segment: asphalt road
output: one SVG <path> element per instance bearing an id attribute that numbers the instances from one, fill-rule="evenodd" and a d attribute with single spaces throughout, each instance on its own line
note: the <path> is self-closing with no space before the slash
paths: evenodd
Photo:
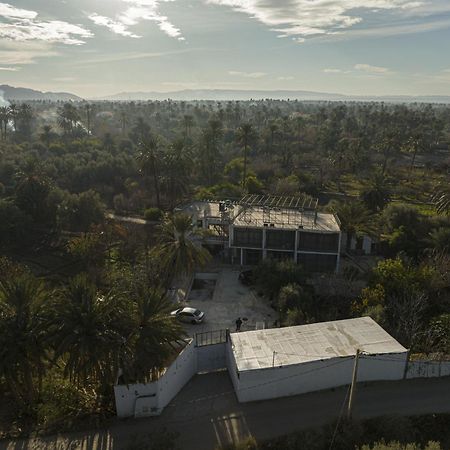
<path id="1" fill-rule="evenodd" d="M 332 421 L 338 416 L 346 397 L 348 387 L 280 399 L 242 404 L 237 403 L 227 372 L 195 376 L 166 409 L 160 417 L 135 420 L 115 421 L 109 428 L 49 437 L 43 440 L 39 439 L 22 440 L 0 443 L 0 449 L 17 450 L 33 449 L 66 450 L 128 450 L 133 442 L 139 441 L 148 442 L 153 431 L 165 428 L 179 433 L 178 444 L 182 450 L 213 450 L 217 445 L 237 441 L 248 435 L 252 435 L 259 439 L 271 438 L 305 428 L 323 425 Z M 358 385 L 355 402 L 354 417 L 359 418 L 367 418 L 392 414 L 407 415 L 450 412 L 450 377 L 437 379 L 422 379 L 394 382 L 382 382 Z"/>

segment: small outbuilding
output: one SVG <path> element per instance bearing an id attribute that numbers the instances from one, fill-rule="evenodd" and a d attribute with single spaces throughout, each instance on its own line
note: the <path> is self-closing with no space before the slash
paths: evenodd
<path id="1" fill-rule="evenodd" d="M 358 367 L 358 381 L 397 380 L 404 378 L 406 369 L 408 351 L 370 317 L 358 318 L 305 325 L 234 333 L 230 335 L 227 350 L 228 369 L 239 401 L 246 402 L 294 395 L 346 385 L 351 383 L 354 361 L 357 349 L 361 351 Z"/>

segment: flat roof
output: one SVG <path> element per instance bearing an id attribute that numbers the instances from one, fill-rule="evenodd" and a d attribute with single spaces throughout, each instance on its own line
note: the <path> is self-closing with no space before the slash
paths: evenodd
<path id="1" fill-rule="evenodd" d="M 408 351 L 370 317 L 357 318 L 289 327 L 268 329 L 235 333 L 230 334 L 233 351 L 238 371 L 243 371 L 299 364 L 313 361 L 330 359 L 355 355 L 358 348 L 362 351 L 372 354 L 396 354 Z"/>
<path id="2" fill-rule="evenodd" d="M 270 228 L 270 224 L 273 224 L 275 229 L 290 229 L 294 230 L 300 228 L 310 231 L 331 232 L 339 232 L 340 228 L 335 216 L 330 213 L 322 213 L 311 211 L 301 211 L 282 208 L 274 208 L 254 207 L 242 208 L 235 219 L 233 223 L 235 226 L 256 227 L 263 227 L 266 222 Z"/>
<path id="3" fill-rule="evenodd" d="M 247 206 L 236 203 L 230 203 L 227 208 L 228 217 L 235 226 L 260 228 L 266 223 L 269 228 L 272 223 L 275 229 L 288 229 L 293 230 L 301 228 L 309 231 L 326 232 L 339 232 L 340 228 L 339 224 L 334 214 L 317 212 L 309 210 L 302 211 L 294 209 L 277 207 Z M 195 201 L 189 204 L 176 208 L 176 211 L 190 215 L 195 220 L 203 219 L 204 217 L 221 219 L 219 206 L 221 202 L 217 201 Z"/>

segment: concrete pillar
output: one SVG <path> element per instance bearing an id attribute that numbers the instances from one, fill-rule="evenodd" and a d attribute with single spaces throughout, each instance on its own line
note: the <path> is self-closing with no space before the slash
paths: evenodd
<path id="1" fill-rule="evenodd" d="M 263 228 L 262 233 L 262 258 L 265 259 L 267 258 L 266 241 L 266 228 Z"/>
<path id="2" fill-rule="evenodd" d="M 341 248 L 342 234 L 340 231 L 339 235 L 338 246 L 338 250 L 336 262 L 336 273 L 340 272 L 339 271 L 340 266 Z"/>
<path id="3" fill-rule="evenodd" d="M 297 251 L 298 253 L 299 236 L 299 232 L 297 229 L 295 232 L 294 256 L 294 260 L 296 264 L 298 261 L 298 256 Z"/>
<path id="4" fill-rule="evenodd" d="M 240 265 L 243 266 L 244 264 L 244 250 L 242 247 L 240 250 Z"/>

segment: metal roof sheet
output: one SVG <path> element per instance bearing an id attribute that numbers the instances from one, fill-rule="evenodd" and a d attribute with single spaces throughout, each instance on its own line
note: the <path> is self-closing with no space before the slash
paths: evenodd
<path id="1" fill-rule="evenodd" d="M 363 351 L 370 354 L 382 354 L 403 353 L 408 351 L 370 317 L 358 318 L 296 326 L 234 333 L 231 334 L 231 343 L 238 371 L 259 369 L 299 364 L 318 360 L 322 360 L 355 355 L 358 348 Z"/>

